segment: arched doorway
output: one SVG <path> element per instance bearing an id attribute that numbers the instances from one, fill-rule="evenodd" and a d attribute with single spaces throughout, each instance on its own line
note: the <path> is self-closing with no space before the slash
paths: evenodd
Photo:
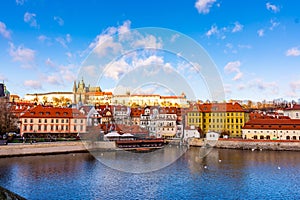
<path id="1" fill-rule="evenodd" d="M 290 140 L 290 136 L 286 136 L 286 140 Z"/>
<path id="2" fill-rule="evenodd" d="M 294 139 L 292 140 L 297 140 L 296 136 L 291 137 Z"/>
<path id="3" fill-rule="evenodd" d="M 270 136 L 268 134 L 266 137 L 267 140 L 270 140 Z"/>
<path id="4" fill-rule="evenodd" d="M 264 136 L 262 135 L 261 134 L 260 139 L 264 139 Z"/>

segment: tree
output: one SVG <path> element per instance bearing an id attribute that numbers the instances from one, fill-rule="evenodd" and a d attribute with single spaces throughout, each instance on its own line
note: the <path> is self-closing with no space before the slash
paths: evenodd
<path id="1" fill-rule="evenodd" d="M 9 132 L 18 132 L 17 121 L 18 121 L 17 117 L 13 114 L 12 110 L 12 106 L 11 103 L 9 103 L 7 99 L 1 98 L 0 99 L 0 134 L 2 135 Z"/>

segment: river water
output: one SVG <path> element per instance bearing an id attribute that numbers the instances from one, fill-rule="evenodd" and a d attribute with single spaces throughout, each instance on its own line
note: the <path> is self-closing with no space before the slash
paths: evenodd
<path id="1" fill-rule="evenodd" d="M 155 171 L 144 173 L 131 173 L 113 169 L 105 165 L 89 153 L 83 153 L 56 155 L 20 157 L 0 159 L 0 185 L 28 199 L 127 199 L 242 199 L 300 199 L 300 152 L 257 151 L 214 149 L 205 156 L 202 155 L 201 148 L 191 148 L 174 162 L 167 166 Z M 126 165 L 132 165 L 130 160 Z M 124 165 L 125 159 L 120 161 Z"/>

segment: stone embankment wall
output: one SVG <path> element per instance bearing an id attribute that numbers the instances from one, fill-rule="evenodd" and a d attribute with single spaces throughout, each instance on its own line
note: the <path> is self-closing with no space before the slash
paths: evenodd
<path id="1" fill-rule="evenodd" d="M 220 139 L 215 143 L 214 147 L 216 148 L 237 149 L 241 149 L 262 150 L 275 150 L 296 151 L 300 151 L 300 142 L 298 141 L 287 141 L 279 140 L 281 141 L 271 140 L 252 140 L 232 139 Z M 190 145 L 193 146 L 205 146 L 206 142 L 202 139 L 194 139 L 190 141 Z"/>
<path id="2" fill-rule="evenodd" d="M 88 143 L 79 141 L 77 142 L 62 142 L 40 143 L 35 143 L 31 144 L 27 143 L 25 144 L 11 144 L 0 146 L 0 157 L 24 156 L 33 155 L 41 155 L 52 154 L 69 153 L 82 152 L 86 152 L 91 149 L 114 149 L 115 147 L 115 142 L 100 142 Z"/>

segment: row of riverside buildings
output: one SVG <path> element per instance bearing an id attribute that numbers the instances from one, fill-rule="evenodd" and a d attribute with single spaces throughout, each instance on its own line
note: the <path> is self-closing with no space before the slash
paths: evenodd
<path id="1" fill-rule="evenodd" d="M 110 92 L 103 92 L 100 87 L 94 87 L 86 86 L 82 79 L 79 83 L 74 82 L 73 92 L 67 93 L 62 92 L 28 95 L 26 101 L 16 101 L 17 95 L 10 95 L 15 98 L 12 102 L 13 112 L 19 117 L 18 124 L 21 135 L 25 137 L 72 137 L 89 132 L 92 129 L 98 129 L 107 133 L 111 131 L 117 131 L 121 133 L 128 133 L 145 137 L 168 138 L 180 138 L 203 137 L 209 132 L 214 132 L 218 133 L 222 136 L 234 137 L 246 139 L 295 140 L 300 140 L 300 105 L 292 104 L 286 108 L 275 110 L 246 110 L 237 102 L 225 103 L 227 102 L 219 103 L 215 102 L 209 103 L 192 103 L 187 100 L 184 94 L 177 96 L 143 95 L 136 94 L 114 95 Z M 55 98 L 70 101 L 70 104 L 45 104 Z"/>

